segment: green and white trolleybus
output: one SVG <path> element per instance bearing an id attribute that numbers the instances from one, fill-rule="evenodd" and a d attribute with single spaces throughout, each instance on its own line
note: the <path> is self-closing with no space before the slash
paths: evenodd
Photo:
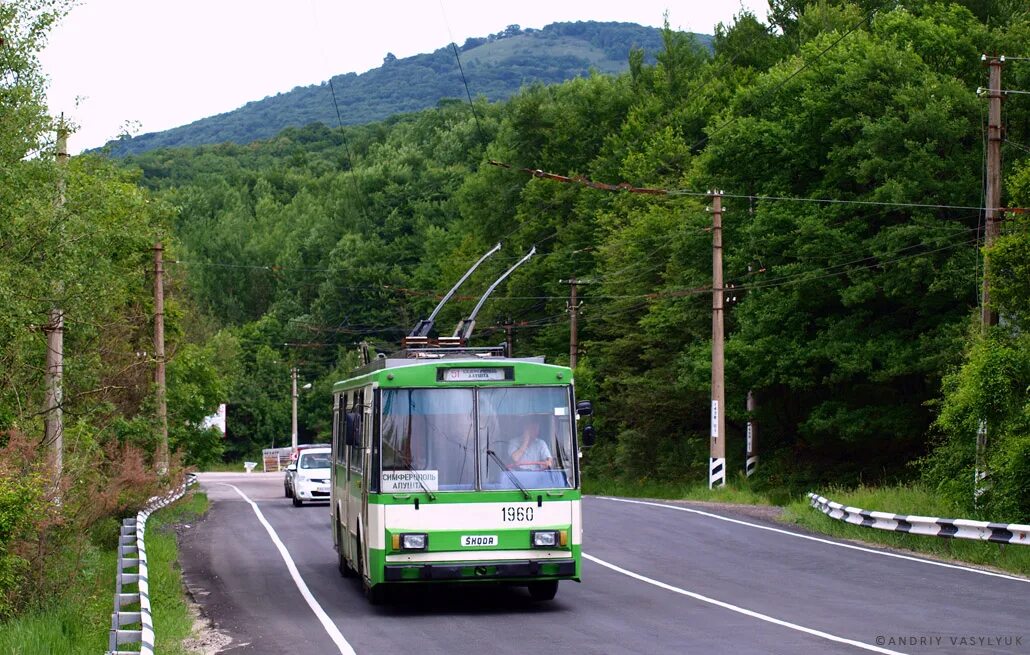
<path id="1" fill-rule="evenodd" d="M 446 581 L 523 584 L 538 601 L 554 598 L 560 580 L 580 580 L 582 535 L 579 451 L 576 435 L 577 410 L 571 368 L 546 364 L 542 358 L 508 358 L 503 348 L 449 347 L 429 344 L 373 359 L 334 386 L 333 455 L 331 505 L 333 535 L 343 576 L 360 576 L 369 601 L 379 603 L 386 587 Z M 590 414 L 590 403 L 583 401 L 577 407 L 581 414 Z"/>

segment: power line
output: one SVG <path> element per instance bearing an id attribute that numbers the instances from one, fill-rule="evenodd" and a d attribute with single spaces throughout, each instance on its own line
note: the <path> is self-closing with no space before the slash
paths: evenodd
<path id="1" fill-rule="evenodd" d="M 984 207 L 935 203 L 900 202 L 781 196 L 746 194 L 724 194 L 723 198 L 740 199 L 754 201 L 772 201 L 859 206 L 870 206 L 900 208 L 925 209 L 982 210 Z M 699 197 L 707 197 L 711 195 L 709 191 L 696 191 L 684 189 L 671 189 L 647 187 L 634 187 L 626 183 L 612 184 L 598 182 L 579 176 L 571 177 L 529 168 L 516 169 L 536 177 L 564 183 L 576 184 L 600 190 L 617 191 L 647 195 L 672 197 L 676 196 Z M 1023 208 L 994 208 L 1000 211 L 1018 212 L 1027 210 Z M 516 168 L 508 164 L 491 160 L 491 165 L 507 168 Z"/>

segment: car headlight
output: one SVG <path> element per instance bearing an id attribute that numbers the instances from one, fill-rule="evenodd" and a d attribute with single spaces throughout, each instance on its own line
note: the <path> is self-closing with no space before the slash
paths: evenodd
<path id="1" fill-rule="evenodd" d="M 535 548 L 552 548 L 559 545 L 559 535 L 558 531 L 552 530 L 547 530 L 545 531 L 531 531 L 531 545 Z"/>
<path id="2" fill-rule="evenodd" d="M 399 535 L 399 545 L 401 550 L 426 550 L 428 543 L 428 535 L 425 533 L 408 533 Z"/>
<path id="3" fill-rule="evenodd" d="M 303 475 L 299 474 L 297 474 L 296 479 L 296 481 L 301 482 L 307 482 L 308 478 Z"/>

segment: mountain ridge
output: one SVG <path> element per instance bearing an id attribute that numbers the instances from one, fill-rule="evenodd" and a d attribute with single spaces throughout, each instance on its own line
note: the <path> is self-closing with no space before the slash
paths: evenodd
<path id="1" fill-rule="evenodd" d="M 236 109 L 200 119 L 176 128 L 112 140 L 103 147 L 111 156 L 125 156 L 165 147 L 185 147 L 228 142 L 243 144 L 273 137 L 286 127 L 299 127 L 319 122 L 332 126 L 362 124 L 383 120 L 393 115 L 427 109 L 448 98 L 467 97 L 451 44 L 433 51 L 400 59 L 388 52 L 381 66 L 360 74 L 352 72 L 336 75 L 329 80 L 251 101 Z M 556 83 L 595 71 L 602 74 L 618 74 L 628 69 L 629 51 L 641 48 L 650 62 L 662 46 L 662 30 L 630 23 L 582 21 L 573 23 L 552 23 L 540 29 L 523 29 L 513 24 L 497 34 L 467 39 L 459 49 L 470 94 L 492 101 L 505 100 L 527 83 Z M 712 36 L 693 35 L 703 47 L 710 48 Z"/>

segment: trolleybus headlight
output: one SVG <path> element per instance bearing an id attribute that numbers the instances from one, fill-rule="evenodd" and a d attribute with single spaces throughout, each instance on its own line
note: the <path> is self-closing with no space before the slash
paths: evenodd
<path id="1" fill-rule="evenodd" d="M 428 545 L 428 535 L 424 533 L 409 533 L 400 535 L 400 545 L 402 550 L 425 550 Z"/>
<path id="2" fill-rule="evenodd" d="M 545 531 L 531 531 L 531 546 L 538 548 L 549 548 L 557 546 L 559 542 L 559 536 L 558 531 L 549 530 Z"/>

